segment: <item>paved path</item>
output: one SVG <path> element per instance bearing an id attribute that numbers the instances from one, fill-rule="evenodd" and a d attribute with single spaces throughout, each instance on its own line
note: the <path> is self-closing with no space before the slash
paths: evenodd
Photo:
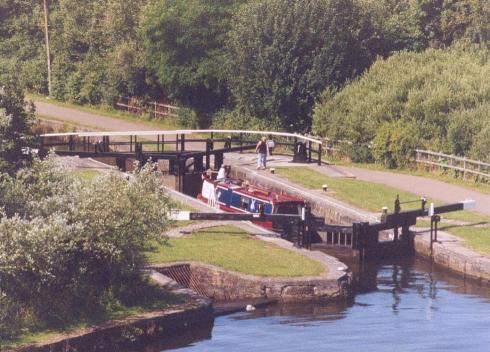
<path id="1" fill-rule="evenodd" d="M 154 130 L 156 129 L 142 121 L 137 123 L 125 121 L 121 119 L 113 118 L 101 115 L 98 115 L 69 108 L 59 106 L 45 102 L 35 101 L 36 113 L 44 117 L 48 117 L 57 120 L 62 120 L 74 124 L 90 127 L 99 130 L 122 131 L 131 131 Z"/>
<path id="2" fill-rule="evenodd" d="M 319 167 L 315 165 L 308 165 L 312 168 L 329 176 L 346 177 L 354 176 L 359 179 L 391 186 L 403 190 L 445 202 L 455 202 L 467 199 L 474 199 L 477 203 L 475 210 L 482 214 L 490 216 L 490 195 L 481 193 L 462 187 L 427 178 L 389 172 L 338 166 L 325 166 Z M 130 122 L 119 119 L 83 112 L 73 109 L 58 106 L 44 102 L 35 102 L 37 112 L 41 115 L 59 120 L 63 120 L 75 124 L 80 124 L 102 130 L 121 131 L 152 130 L 154 129 L 143 121 L 139 122 Z M 279 156 L 272 156 L 268 165 L 272 167 L 276 166 L 293 165 L 288 163 L 284 158 Z M 254 156 L 243 154 L 236 157 L 242 164 L 255 163 Z"/>
<path id="3" fill-rule="evenodd" d="M 482 214 L 490 216 L 490 195 L 482 193 L 463 187 L 428 178 L 422 177 L 382 171 L 378 171 L 351 167 L 336 167 L 343 172 L 352 174 L 357 178 L 371 182 L 383 184 L 419 195 L 449 203 L 468 199 L 472 199 L 476 201 L 476 207 L 474 210 Z"/>

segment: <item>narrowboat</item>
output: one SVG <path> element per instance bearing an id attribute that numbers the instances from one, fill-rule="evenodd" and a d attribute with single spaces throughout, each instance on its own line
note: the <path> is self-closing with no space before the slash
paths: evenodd
<path id="1" fill-rule="evenodd" d="M 276 214 L 301 215 L 302 208 L 305 206 L 305 202 L 298 198 L 282 193 L 270 191 L 254 186 L 249 185 L 241 180 L 228 178 L 218 181 L 205 173 L 202 177 L 203 181 L 201 193 L 197 196 L 200 200 L 227 212 L 242 213 L 259 213 L 262 206 L 265 214 Z M 274 227 L 271 222 L 257 222 L 259 225 L 270 228 Z"/>

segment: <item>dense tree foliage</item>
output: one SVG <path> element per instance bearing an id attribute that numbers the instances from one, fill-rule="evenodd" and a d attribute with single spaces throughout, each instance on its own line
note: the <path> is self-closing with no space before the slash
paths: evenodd
<path id="1" fill-rule="evenodd" d="M 112 104 L 114 97 L 118 95 L 134 95 L 138 96 L 153 95 L 158 95 L 151 75 L 147 70 L 141 40 L 138 34 L 140 10 L 147 0 L 128 1 L 112 0 L 91 0 L 82 2 L 74 0 L 60 0 L 53 5 L 51 20 L 51 36 L 53 59 L 53 84 L 55 97 L 82 103 L 94 103 L 106 102 Z"/>
<path id="2" fill-rule="evenodd" d="M 480 158 L 487 158 L 490 153 L 485 140 L 489 133 L 486 129 L 490 107 L 490 64 L 487 50 L 460 45 L 446 50 L 430 49 L 422 53 L 400 52 L 386 60 L 380 59 L 358 80 L 347 86 L 335 96 L 325 93 L 323 102 L 314 109 L 314 131 L 339 140 L 347 139 L 357 145 L 366 145 L 373 143 L 374 158 L 390 166 L 399 166 L 406 163 L 417 146 L 459 154 L 465 154 Z"/>
<path id="3" fill-rule="evenodd" d="M 368 21 L 364 21 L 359 8 L 354 1 L 324 0 L 272 0 L 270 1 L 252 1 L 242 7 L 235 17 L 233 28 L 230 34 L 229 50 L 230 80 L 231 88 L 239 108 L 258 118 L 278 121 L 283 128 L 291 126 L 296 130 L 302 130 L 309 127 L 311 110 L 317 96 L 328 86 L 338 87 L 347 79 L 351 78 L 358 72 L 362 72 L 371 62 L 370 53 L 364 42 L 372 31 Z"/>
<path id="4" fill-rule="evenodd" d="M 175 102 L 192 110 L 182 110 L 181 122 L 188 126 L 195 126 L 213 116 L 214 125 L 267 126 L 305 131 L 311 127 L 311 109 L 323 90 L 328 90 L 332 94 L 352 79 L 358 77 L 378 56 L 386 58 L 399 51 L 421 52 L 429 48 L 448 48 L 463 39 L 487 49 L 490 44 L 490 2 L 486 0 L 171 0 L 86 0 L 49 0 L 49 32 L 51 39 L 53 93 L 56 98 L 81 103 L 112 103 L 118 95 L 131 95 L 153 100 L 168 97 Z M 20 80 L 28 89 L 43 93 L 47 93 L 47 75 L 44 36 L 44 18 L 42 1 L 2 0 L 0 4 L 0 71 L 17 71 Z"/>
<path id="5" fill-rule="evenodd" d="M 230 28 L 231 15 L 243 0 L 158 0 L 146 9 L 143 30 L 148 59 L 160 82 L 167 90 L 170 96 L 185 106 L 195 109 L 200 113 L 210 113 L 225 105 L 229 95 L 224 68 L 226 35 Z"/>
<path id="6" fill-rule="evenodd" d="M 109 296 L 119 299 L 138 286 L 146 259 L 143 253 L 150 239 L 163 241 L 162 232 L 166 225 L 170 202 L 160 187 L 158 179 L 149 166 L 138 172 L 130 180 L 116 175 L 99 176 L 89 183 L 76 179 L 49 159 L 45 161 L 36 161 L 32 168 L 21 169 L 13 178 L 4 174 L 0 178 L 0 205 L 3 209 L 0 215 L 0 298 L 4 304 L 0 305 L 0 326 L 5 328 L 0 334 L 4 336 L 13 335 L 17 332 L 7 327 L 18 318 L 23 322 L 66 322 L 102 308 Z"/>
<path id="7" fill-rule="evenodd" d="M 47 77 L 46 54 L 44 42 L 42 1 L 20 0 L 2 0 L 0 3 L 0 73 L 7 73 L 16 72 L 22 85 L 30 89 L 43 93 L 47 93 Z"/>
<path id="8" fill-rule="evenodd" d="M 22 155 L 23 148 L 33 147 L 35 144 L 34 136 L 32 135 L 31 128 L 34 121 L 34 109 L 32 105 L 27 105 L 24 100 L 24 93 L 18 80 L 7 75 L 0 75 L 2 82 L 0 82 L 0 172 L 15 172 L 16 169 L 23 164 Z"/>
<path id="9" fill-rule="evenodd" d="M 141 39 L 138 34 L 140 12 L 148 0 L 123 1 L 119 0 L 90 0 L 81 2 L 76 0 L 49 0 L 49 32 L 51 39 L 51 46 L 54 96 L 59 99 L 92 104 L 104 102 L 112 104 L 114 97 L 121 95 L 132 95 L 158 97 L 163 94 L 156 81 L 146 66 L 146 59 Z M 0 1 L 0 62 L 5 70 L 19 72 L 21 83 L 29 89 L 42 93 L 47 93 L 47 71 L 46 50 L 44 36 L 44 15 L 42 1 L 12 0 Z"/>

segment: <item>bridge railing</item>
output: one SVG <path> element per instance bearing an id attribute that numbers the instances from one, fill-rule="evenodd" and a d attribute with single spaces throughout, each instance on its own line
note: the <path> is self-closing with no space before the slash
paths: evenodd
<path id="1" fill-rule="evenodd" d="M 185 143 L 201 142 L 199 148 L 203 148 L 210 140 L 217 145 L 212 148 L 222 148 L 229 151 L 234 150 L 242 151 L 249 150 L 250 146 L 254 145 L 261 136 L 267 136 L 277 141 L 277 145 L 284 145 L 291 149 L 295 158 L 302 162 L 312 162 L 314 157 L 320 165 L 322 156 L 322 141 L 312 137 L 292 133 L 271 131 L 231 130 L 209 129 L 205 130 L 181 130 L 159 131 L 94 132 L 60 133 L 45 134 L 41 135 L 43 146 L 47 148 L 56 147 L 58 151 L 63 149 L 73 152 L 79 147 L 85 152 L 106 152 L 114 147 L 126 146 L 132 153 L 136 143 L 146 146 L 153 145 L 152 149 L 144 151 L 162 153 L 167 145 L 175 145 L 175 147 L 166 148 L 166 151 L 183 152 L 189 150 L 196 150 L 196 144 L 189 147 Z"/>

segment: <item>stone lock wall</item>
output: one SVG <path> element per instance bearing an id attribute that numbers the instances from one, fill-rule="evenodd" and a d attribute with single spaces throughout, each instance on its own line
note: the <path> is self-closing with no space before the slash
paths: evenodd
<path id="1" fill-rule="evenodd" d="M 459 245 L 457 239 L 449 239 L 450 241 L 438 243 L 434 243 L 431 252 L 430 243 L 430 239 L 428 235 L 417 235 L 414 242 L 416 253 L 427 258 L 431 258 L 433 262 L 450 270 L 461 274 L 466 278 L 477 280 L 483 285 L 490 286 L 490 258 L 478 254 Z M 439 234 L 439 238 L 443 238 L 448 235 Z"/>
<path id="2" fill-rule="evenodd" d="M 349 280 L 348 274 L 340 273 L 333 277 L 322 276 L 314 277 L 288 278 L 265 278 L 228 271 L 211 265 L 191 262 L 154 266 L 153 269 L 173 279 L 182 285 L 188 287 L 201 294 L 213 299 L 220 301 L 235 300 L 255 298 L 275 298 L 283 301 L 306 300 L 325 298 L 331 298 L 342 295 L 342 282 Z"/>

